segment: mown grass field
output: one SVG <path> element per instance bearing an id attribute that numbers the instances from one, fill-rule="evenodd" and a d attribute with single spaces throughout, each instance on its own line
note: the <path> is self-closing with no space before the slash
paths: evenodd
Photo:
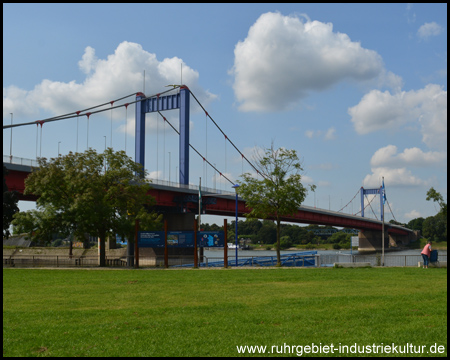
<path id="1" fill-rule="evenodd" d="M 264 346 L 303 345 L 361 345 L 384 344 L 407 345 L 445 346 L 445 353 L 435 355 L 447 356 L 447 269 L 395 268 L 319 269 L 275 269 L 161 270 L 87 270 L 3 269 L 3 356 L 239 356 L 236 346 L 253 345 Z M 314 354 L 314 356 L 334 356 L 343 354 Z M 264 354 L 270 356 L 284 354 Z M 418 356 L 426 354 L 408 354 Z"/>

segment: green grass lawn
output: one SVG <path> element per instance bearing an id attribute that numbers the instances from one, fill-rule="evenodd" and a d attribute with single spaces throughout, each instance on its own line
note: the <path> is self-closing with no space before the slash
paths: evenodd
<path id="1" fill-rule="evenodd" d="M 445 346 L 445 352 L 437 355 L 447 356 L 447 269 L 396 268 L 314 269 L 274 269 L 161 270 L 85 270 L 3 269 L 3 356 L 239 356 L 237 346 L 251 345 L 266 346 L 269 352 L 275 344 L 281 350 L 283 346 L 316 345 L 399 345 L 426 346 L 425 353 L 431 345 Z M 285 355 L 296 356 L 295 352 L 289 354 L 284 346 Z M 313 356 L 334 356 L 330 353 Z"/>

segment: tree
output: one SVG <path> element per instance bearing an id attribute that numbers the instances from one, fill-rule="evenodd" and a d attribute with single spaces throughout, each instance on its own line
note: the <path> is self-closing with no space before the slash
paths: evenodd
<path id="1" fill-rule="evenodd" d="M 432 187 L 428 190 L 427 195 L 426 201 L 433 200 L 434 202 L 438 202 L 438 203 L 440 207 L 440 211 L 446 218 L 447 216 L 447 205 L 444 201 L 443 196 Z"/>
<path id="2" fill-rule="evenodd" d="M 443 196 L 432 187 L 431 187 L 427 193 L 426 201 L 432 200 L 438 203 L 440 207 L 439 213 L 434 216 L 434 219 L 427 218 L 423 223 L 423 233 L 427 238 L 427 235 L 438 241 L 447 241 L 447 204 L 448 203 L 444 202 Z"/>
<path id="3" fill-rule="evenodd" d="M 440 213 L 436 214 L 438 215 L 427 217 L 423 223 L 423 236 L 429 240 L 436 242 L 441 241 L 447 241 L 447 219 Z"/>
<path id="4" fill-rule="evenodd" d="M 110 148 L 100 155 L 93 149 L 87 150 L 83 153 L 70 153 L 65 156 L 59 156 L 48 161 L 44 158 L 39 159 L 39 168 L 28 176 L 25 182 L 25 194 L 38 194 L 37 207 L 44 210 L 53 227 L 53 231 L 66 235 L 73 234 L 78 237 L 83 237 L 85 233 L 100 237 L 100 266 L 106 266 L 105 243 L 107 236 L 114 236 L 118 234 L 129 236 L 131 224 L 140 216 L 145 205 L 151 205 L 154 199 L 147 193 L 150 187 L 149 181 L 141 177 L 143 170 L 141 165 L 136 163 L 122 151 L 115 152 Z"/>
<path id="5" fill-rule="evenodd" d="M 255 156 L 256 163 L 256 167 L 263 178 L 262 180 L 255 179 L 250 173 L 242 174 L 243 182 L 239 187 L 239 194 L 246 202 L 246 206 L 251 210 L 246 216 L 253 218 L 274 219 L 276 222 L 276 237 L 277 265 L 281 267 L 280 254 L 280 230 L 282 217 L 296 213 L 307 194 L 307 189 L 302 185 L 300 172 L 303 170 L 295 150 L 288 150 L 281 148 L 275 150 L 272 142 L 271 149 L 265 149 L 265 155 Z M 315 187 L 313 185 L 310 189 L 314 191 Z"/>
<path id="6" fill-rule="evenodd" d="M 411 219 L 413 220 L 409 221 L 406 227 L 412 230 L 418 230 L 421 232 L 422 232 L 422 228 L 424 220 L 426 220 L 422 217 L 418 217 L 420 218 Z"/>
<path id="7" fill-rule="evenodd" d="M 53 215 L 46 211 L 30 210 L 28 211 L 16 213 L 12 222 L 13 228 L 13 234 L 19 234 L 28 233 L 29 239 L 38 244 L 44 245 L 52 241 L 52 236 L 54 233 Z"/>
<path id="8" fill-rule="evenodd" d="M 4 164 L 3 166 L 3 237 L 8 238 L 10 234 L 9 227 L 13 218 L 14 214 L 19 211 L 18 205 L 17 207 L 18 201 L 17 192 L 13 191 L 9 191 L 8 187 L 7 187 L 5 178 L 8 172 Z"/>

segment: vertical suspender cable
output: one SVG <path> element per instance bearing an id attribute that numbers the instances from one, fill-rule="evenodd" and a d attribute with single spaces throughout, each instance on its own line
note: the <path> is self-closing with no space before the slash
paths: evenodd
<path id="1" fill-rule="evenodd" d="M 36 161 L 38 158 L 38 135 L 39 127 L 39 123 L 35 124 L 37 125 L 36 132 Z"/>
<path id="2" fill-rule="evenodd" d="M 42 127 L 43 123 L 40 123 L 41 127 L 40 138 L 40 157 L 42 157 Z"/>
<path id="3" fill-rule="evenodd" d="M 158 117 L 158 113 L 156 113 L 156 126 L 157 132 L 156 130 L 157 136 L 157 149 L 156 170 L 156 176 L 157 180 L 159 178 L 158 174 L 159 166 L 159 150 L 158 152 L 159 146 L 159 140 Z"/>
<path id="4" fill-rule="evenodd" d="M 79 131 L 79 115 L 81 111 L 76 111 L 77 117 L 77 129 L 76 144 L 76 152 L 78 152 L 78 147 Z"/>
<path id="5" fill-rule="evenodd" d="M 90 112 L 85 114 L 87 117 L 87 151 L 89 148 L 88 142 L 89 138 L 89 118 L 91 114 Z"/>
<path id="6" fill-rule="evenodd" d="M 126 113 L 125 120 L 125 153 L 126 155 L 127 145 L 127 123 L 128 125 L 127 116 L 127 108 L 129 104 L 127 104 L 129 103 L 125 104 Z"/>
<path id="7" fill-rule="evenodd" d="M 166 131 L 165 121 L 163 118 L 163 177 L 164 181 L 166 179 L 165 176 L 166 172 L 165 174 L 165 153 L 166 155 L 165 147 L 166 135 L 165 131 Z"/>
<path id="8" fill-rule="evenodd" d="M 110 144 L 111 149 L 112 147 L 112 138 L 113 130 L 112 115 L 112 110 L 114 101 L 109 102 L 111 103 L 110 121 L 111 123 L 111 132 L 110 137 L 111 135 Z"/>
<path id="9" fill-rule="evenodd" d="M 87 118 L 87 146 L 86 150 L 90 149 L 89 148 L 88 144 L 89 134 L 89 115 Z"/>
<path id="10" fill-rule="evenodd" d="M 77 114 L 77 128 L 76 143 L 76 152 L 78 152 L 78 139 L 79 123 L 79 117 Z"/>

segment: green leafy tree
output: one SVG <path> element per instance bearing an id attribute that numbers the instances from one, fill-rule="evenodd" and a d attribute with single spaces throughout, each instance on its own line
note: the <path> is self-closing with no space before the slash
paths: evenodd
<path id="1" fill-rule="evenodd" d="M 409 221 L 406 227 L 412 230 L 418 230 L 421 232 L 422 232 L 422 228 L 424 220 L 426 220 L 422 217 L 418 217 L 420 218 L 411 219 L 413 220 Z"/>
<path id="2" fill-rule="evenodd" d="M 436 242 L 441 241 L 447 241 L 447 220 L 442 213 L 436 214 L 438 215 L 427 217 L 423 223 L 423 236 L 428 239 Z"/>
<path id="3" fill-rule="evenodd" d="M 259 172 L 263 176 L 262 180 L 258 180 L 248 173 L 242 175 L 243 182 L 238 189 L 240 196 L 246 201 L 246 205 L 251 211 L 245 215 L 251 218 L 274 219 L 276 222 L 276 237 L 277 265 L 281 266 L 280 255 L 280 236 L 281 218 L 296 213 L 298 209 L 304 200 L 307 194 L 307 190 L 301 182 L 301 174 L 302 168 L 299 159 L 295 150 L 289 150 L 282 148 L 274 149 L 273 143 L 270 149 L 265 149 L 265 154 L 261 156 L 255 156 L 256 161 L 255 165 Z M 313 192 L 315 187 L 312 187 Z"/>
<path id="4" fill-rule="evenodd" d="M 131 234 L 130 227 L 141 214 L 142 207 L 151 205 L 154 200 L 147 192 L 150 188 L 149 181 L 140 176 L 143 172 L 141 165 L 136 163 L 122 151 L 116 152 L 109 148 L 102 154 L 98 154 L 93 148 L 82 153 L 73 153 L 48 160 L 44 158 L 39 159 L 39 168 L 28 176 L 25 183 L 25 194 L 38 194 L 37 207 L 45 211 L 55 230 L 65 235 L 72 234 L 81 238 L 87 233 L 96 236 L 100 239 L 100 266 L 106 266 L 105 243 L 107 236 L 115 236 L 115 234 Z"/>
<path id="5" fill-rule="evenodd" d="M 264 221 L 261 228 L 260 229 L 257 234 L 257 237 L 260 242 L 264 244 L 274 244 L 276 241 L 276 228 L 275 224 L 271 221 Z"/>
<path id="6" fill-rule="evenodd" d="M 427 201 L 433 200 L 433 201 L 438 203 L 440 207 L 439 213 L 433 217 L 435 219 L 427 218 L 423 223 L 423 233 L 425 237 L 429 237 L 437 241 L 447 241 L 447 204 L 444 200 L 443 196 L 432 187 L 431 187 L 427 193 Z"/>
<path id="7" fill-rule="evenodd" d="M 9 228 L 14 215 L 19 211 L 18 205 L 18 197 L 16 191 L 9 191 L 8 187 L 7 187 L 5 178 L 8 172 L 4 164 L 3 166 L 3 237 L 8 238 L 10 234 Z"/>
<path id="8" fill-rule="evenodd" d="M 443 196 L 432 187 L 428 190 L 426 199 L 427 201 L 432 200 L 438 203 L 440 207 L 440 211 L 446 218 L 447 216 L 447 204 L 448 203 L 444 202 Z"/>
<path id="9" fill-rule="evenodd" d="M 29 239 L 38 244 L 46 245 L 48 243 L 52 241 L 52 236 L 55 232 L 55 227 L 53 214 L 48 211 L 28 210 L 30 211 L 20 212 L 16 213 L 12 222 L 13 228 L 13 234 L 28 234 Z"/>

